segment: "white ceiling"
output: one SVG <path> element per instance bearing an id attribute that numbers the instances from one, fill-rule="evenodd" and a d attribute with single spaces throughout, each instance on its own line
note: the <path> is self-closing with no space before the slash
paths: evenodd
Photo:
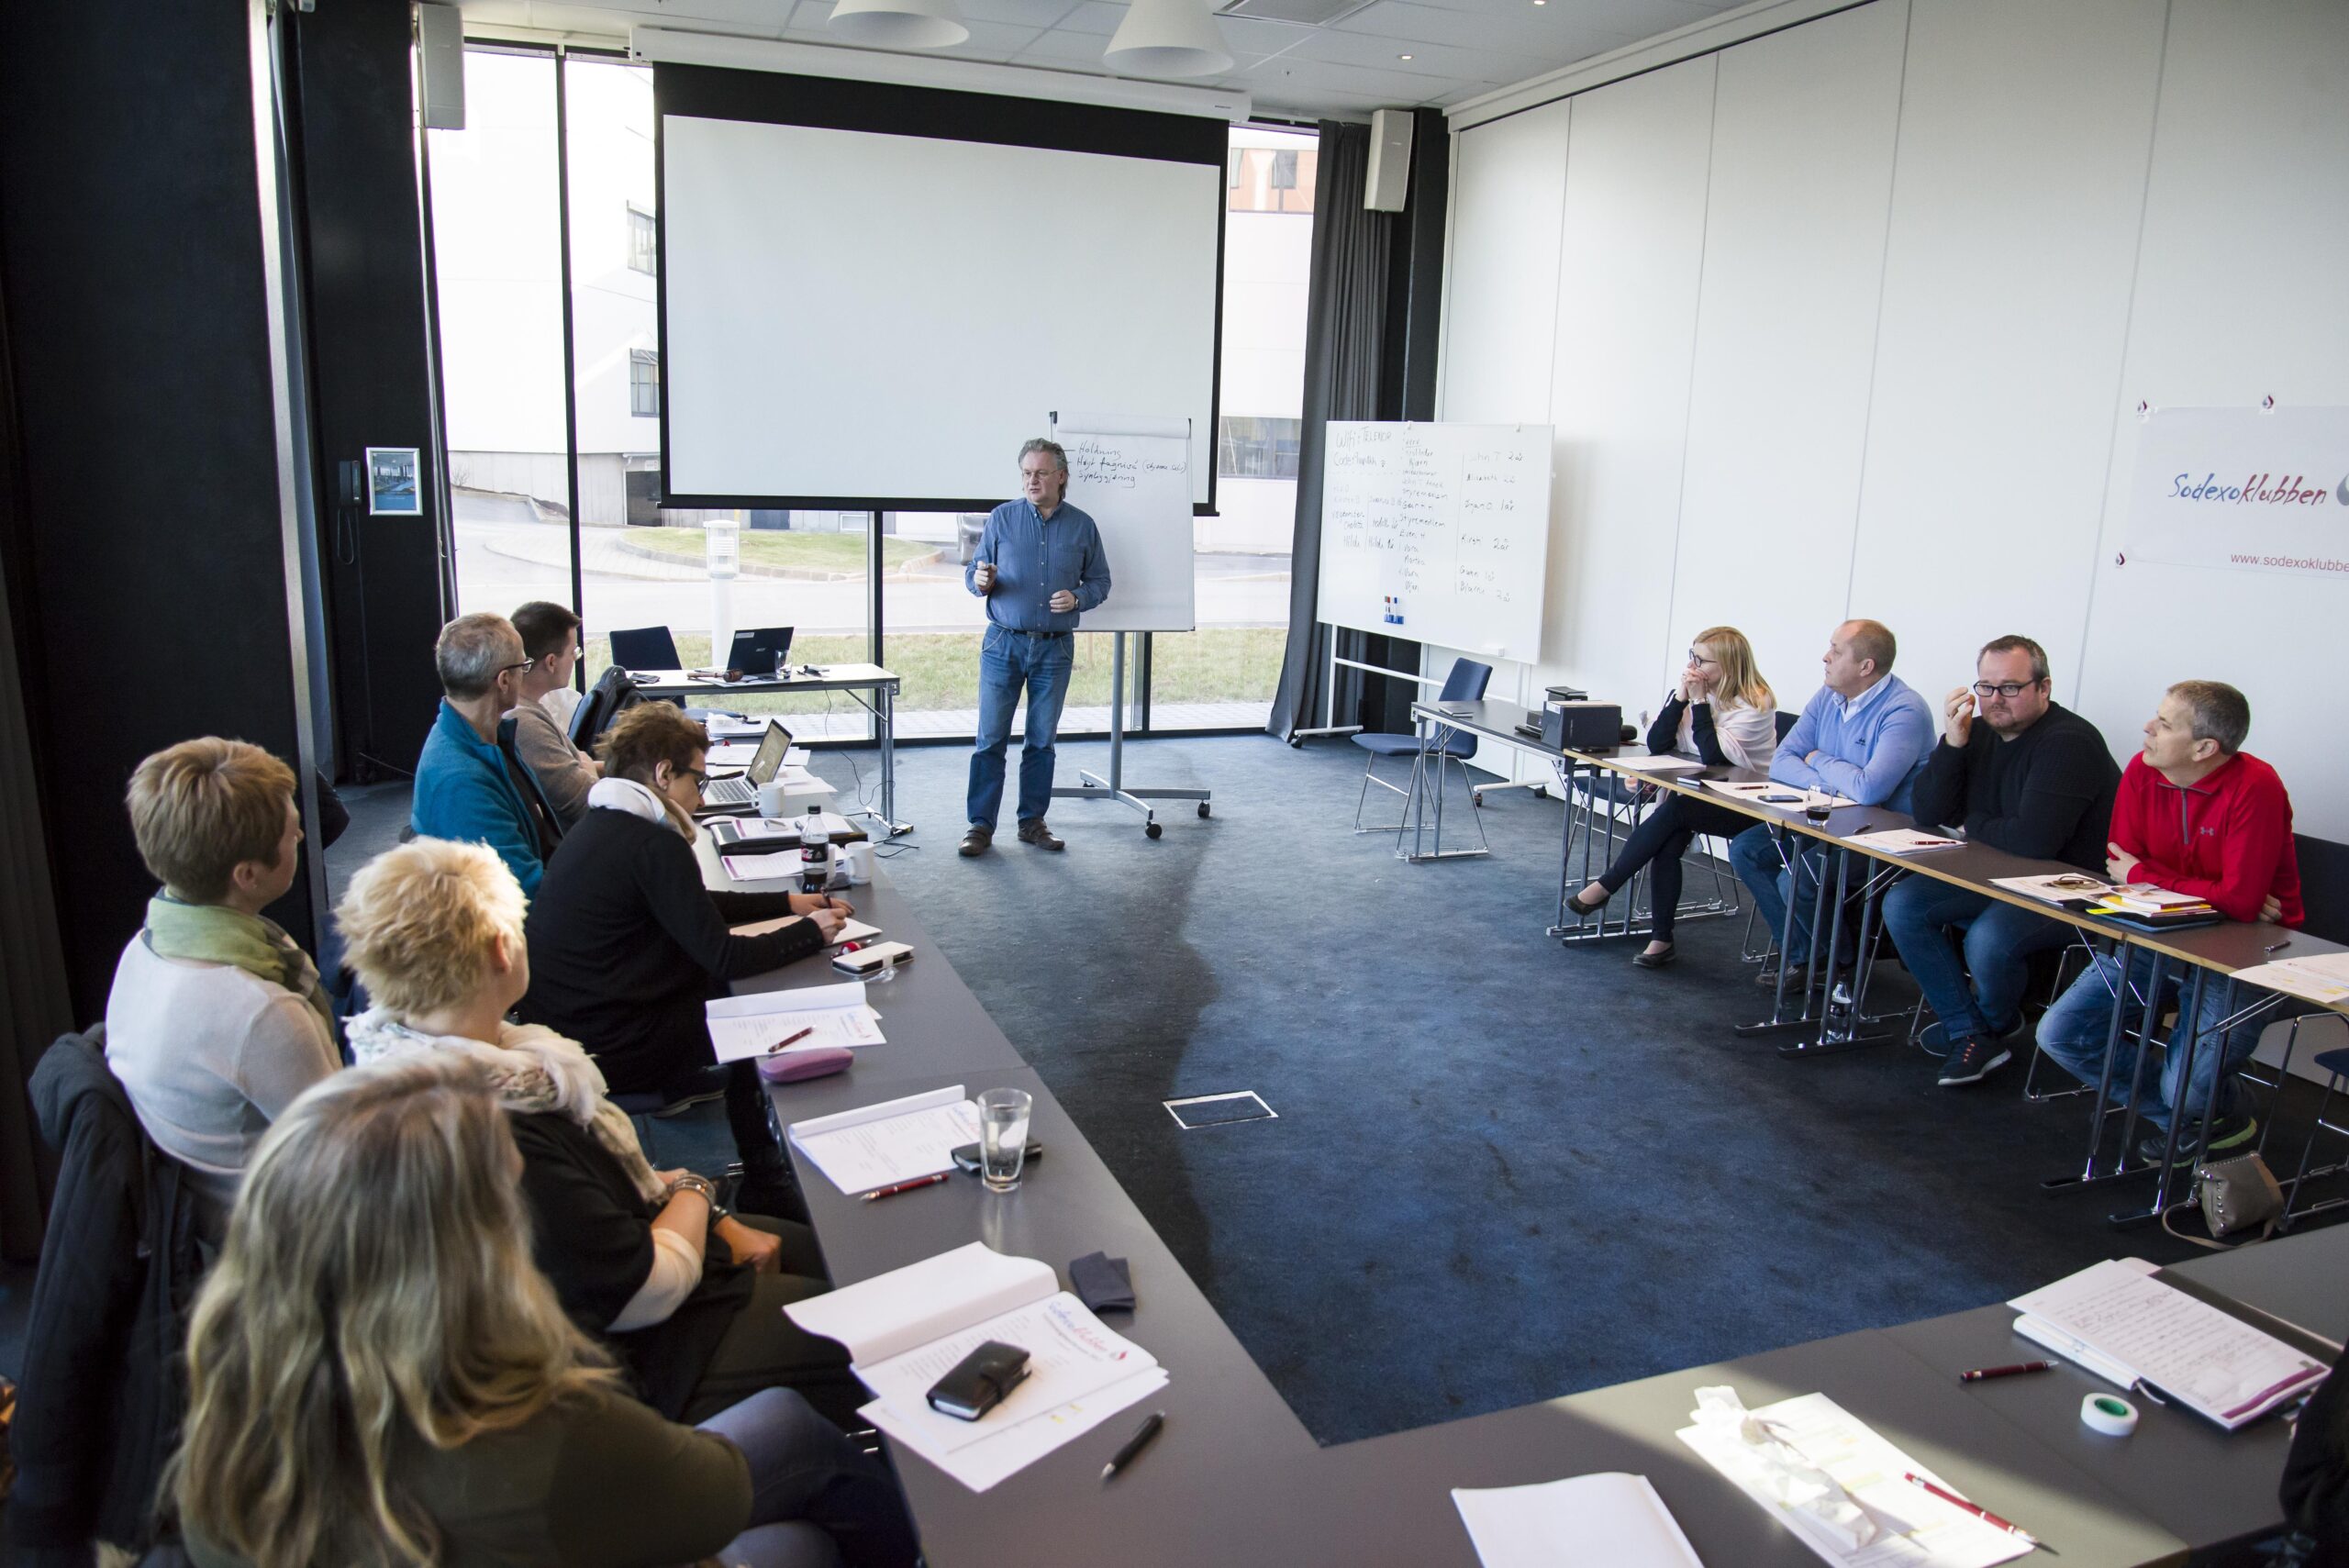
<path id="1" fill-rule="evenodd" d="M 1716 17 L 1744 0 L 1376 0 L 1325 28 L 1233 17 L 1215 18 L 1236 63 L 1228 74 L 1193 83 L 1246 91 L 1259 114 L 1359 118 L 1380 107 L 1442 106 Z M 806 43 L 837 43 L 826 28 L 833 0 L 607 0 L 588 6 L 558 0 L 461 0 L 470 28 L 570 34 L 580 39 L 618 40 L 639 24 Z M 1126 12 L 1117 0 L 958 0 L 972 35 L 962 46 L 925 53 L 1110 76 L 1101 54 Z"/>

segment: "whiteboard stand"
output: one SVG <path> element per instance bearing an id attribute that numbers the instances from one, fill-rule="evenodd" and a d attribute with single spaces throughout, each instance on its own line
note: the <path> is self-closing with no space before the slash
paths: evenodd
<path id="1" fill-rule="evenodd" d="M 1054 798 L 1118 800 L 1142 814 L 1146 837 L 1154 840 L 1162 836 L 1163 828 L 1148 801 L 1161 799 L 1197 801 L 1197 815 L 1203 819 L 1210 816 L 1211 791 L 1198 789 L 1137 787 L 1130 790 L 1122 785 L 1122 753 L 1127 632 L 1113 632 L 1113 692 L 1112 696 L 1109 774 L 1107 779 L 1080 769 L 1080 785 L 1053 787 L 1050 793 Z"/>

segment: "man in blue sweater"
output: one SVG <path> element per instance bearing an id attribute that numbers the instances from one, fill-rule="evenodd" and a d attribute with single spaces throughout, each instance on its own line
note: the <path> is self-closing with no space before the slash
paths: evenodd
<path id="1" fill-rule="evenodd" d="M 521 676 L 531 667 L 518 633 L 506 617 L 474 613 L 448 623 L 435 646 L 436 662 L 445 695 L 417 765 L 410 823 L 417 836 L 482 843 L 493 848 L 515 875 L 526 896 L 535 895 L 543 873 L 546 841 L 517 772 L 520 765 L 499 745 L 502 717 L 518 703 Z"/>
<path id="2" fill-rule="evenodd" d="M 1028 703 L 1017 803 L 1019 840 L 1055 851 L 1064 844 L 1044 826 L 1054 767 L 1054 740 L 1073 667 L 1073 639 L 1082 613 L 1102 604 L 1110 591 L 1110 573 L 1093 517 L 1063 501 L 1069 475 L 1064 450 L 1054 441 L 1030 439 L 1019 455 L 1024 497 L 993 510 L 965 573 L 968 591 L 985 599 L 988 626 L 982 647 L 977 734 L 970 766 L 966 832 L 958 852 L 966 857 L 983 854 L 991 844 L 1002 797 L 1010 723 L 1024 688 Z"/>
<path id="3" fill-rule="evenodd" d="M 1771 778 L 1792 786 L 1826 791 L 1865 805 L 1908 811 L 1914 778 L 1935 738 L 1932 712 L 1924 697 L 1891 673 L 1898 642 L 1889 629 L 1875 620 L 1854 619 L 1838 626 L 1822 658 L 1823 684 L 1775 751 Z M 1799 988 L 1811 939 L 1809 924 L 1822 854 L 1815 850 L 1801 853 L 1787 866 L 1769 827 L 1757 825 L 1731 840 L 1730 858 L 1771 933 L 1783 931 L 1788 902 L 1795 904 L 1795 926 L 1786 956 L 1790 991 Z M 1775 988 L 1776 971 L 1765 971 L 1758 984 Z"/>

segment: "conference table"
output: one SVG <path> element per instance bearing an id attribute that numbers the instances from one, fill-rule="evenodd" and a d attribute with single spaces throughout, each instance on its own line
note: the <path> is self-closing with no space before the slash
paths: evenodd
<path id="1" fill-rule="evenodd" d="M 2099 1386 L 2079 1369 L 1962 1386 L 1951 1370 L 2032 1355 L 2001 1307 L 1834 1338 L 1330 1448 L 1317 1443 L 1110 1173 L 1050 1087 L 1021 1060 L 884 874 L 846 895 L 863 917 L 918 951 L 892 980 L 867 987 L 887 1042 L 861 1050 L 848 1073 L 770 1091 L 784 1125 L 948 1085 L 1026 1088 L 1044 1152 L 1015 1192 L 996 1195 L 967 1176 L 872 1204 L 839 1191 L 794 1148 L 792 1154 L 832 1279 L 849 1284 L 975 1240 L 1054 1267 L 1097 1250 L 1130 1260 L 1138 1307 L 1107 1321 L 1153 1353 L 1170 1376 L 1165 1389 L 980 1495 L 891 1441 L 892 1455 L 935 1568 L 1019 1562 L 1023 1568 L 1330 1563 L 1473 1568 L 1477 1557 L 1451 1500 L 1450 1488 L 1514 1485 L 1607 1470 L 1646 1474 L 1710 1568 L 1796 1568 L 1817 1562 L 1809 1548 L 1678 1441 L 1700 1385 L 1729 1385 L 1753 1407 L 1787 1396 L 1821 1391 L 1983 1505 L 2034 1531 L 2075 1568 L 2166 1563 L 2271 1527 L 2288 1433 L 2275 1418 L 2227 1435 L 2181 1412 L 2149 1407 L 2134 1438 L 2094 1439 L 2077 1421 L 2081 1394 Z M 2341 1277 L 2343 1230 L 2270 1241 L 2255 1272 L 2232 1257 L 2197 1265 L 2278 1315 L 2331 1316 L 2303 1305 Z M 1151 1408 L 1168 1418 L 1158 1441 L 1112 1482 L 1098 1479 L 1109 1455 Z M 1429 1340 L 1516 1333 L 1511 1302 L 1493 1300 L 1471 1321 L 1429 1326 Z M 813 959 L 736 984 L 738 993 L 829 984 L 839 976 Z M 698 851 L 709 886 L 771 891 L 788 882 L 732 883 L 704 834 Z M 1330 1329 L 1341 1334 L 1349 1282 L 1331 1282 Z"/>
<path id="2" fill-rule="evenodd" d="M 1825 931 L 1829 953 L 1856 949 L 1857 958 L 1812 965 L 1791 998 L 1784 966 L 1768 1018 L 1737 1027 L 1742 1035 L 1796 1029 L 1806 1037 L 1778 1048 L 1788 1058 L 1831 1054 L 1879 1042 L 1865 1005 L 1876 947 L 1874 926 L 1879 895 L 1904 873 L 1930 877 L 2066 925 L 2081 947 L 2106 940 L 2126 973 L 2135 953 L 2150 958 L 2149 992 L 2177 975 L 2182 1001 L 2168 1038 L 2157 1040 L 2158 1018 L 2140 1016 L 2133 1076 L 2115 1113 L 2102 1108 L 2113 1098 L 2110 1062 L 2127 1030 L 2124 1008 L 2112 1008 L 2105 1053 L 2106 1073 L 2089 1099 L 2085 1157 L 2078 1169 L 2049 1176 L 2042 1184 L 2052 1191 L 2162 1173 L 2147 1207 L 2115 1212 L 2114 1226 L 2156 1221 L 2176 1201 L 2172 1187 L 2190 1178 L 2190 1164 L 2130 1162 L 2143 1095 L 2159 1081 L 2146 1067 L 2151 1047 L 2194 1050 L 2188 1025 L 2205 987 L 2266 963 L 2281 948 L 2297 959 L 2339 953 L 2349 949 L 2269 922 L 2239 922 L 2150 931 L 1999 886 L 2000 881 L 2079 872 L 2078 867 L 2014 855 L 1983 843 L 1899 854 L 1857 840 L 1863 835 L 1933 827 L 1884 806 L 1843 806 L 1815 822 L 1797 807 L 1773 806 L 1705 787 L 1707 782 L 1761 783 L 1766 772 L 1713 765 L 1696 773 L 1654 773 L 1638 765 L 1649 755 L 1643 746 L 1588 749 L 1553 746 L 1519 729 L 1539 717 L 1533 710 L 1495 699 L 1450 702 L 1422 699 L 1412 706 L 1422 752 L 1401 821 L 1417 834 L 1425 816 L 1427 762 L 1440 751 L 1448 731 L 1473 734 L 1544 757 L 1559 769 L 1567 795 L 1558 935 L 1564 937 L 1565 889 L 1572 879 L 1577 817 L 1572 797 L 1578 781 L 1588 786 L 1593 819 L 1601 814 L 1597 780 L 1606 778 L 1609 805 L 1620 798 L 1614 784 L 1626 779 L 1702 800 L 1773 828 L 1787 865 L 1795 863 L 1794 843 L 1807 840 L 1826 851 L 1813 884 L 1811 929 Z M 1427 861 L 1468 852 L 1442 848 L 1442 792 L 1437 789 L 1433 850 L 1397 851 L 1400 859 Z M 2223 1029 L 2246 1024 L 2286 1000 L 2269 992 L 2264 999 L 2229 1012 Z M 1860 898 L 1861 924 L 1856 942 L 1842 941 L 1847 891 Z M 2120 1142 L 2110 1164 L 2101 1159 L 2112 1114 L 2121 1116 Z M 1801 899 L 1790 899 L 1778 943 L 1784 951 Z M 1581 828 L 1586 863 L 1597 829 Z M 1836 976 L 1848 967 L 1850 984 L 1839 993 Z M 2349 1005 L 2311 1005 L 2349 1015 Z M 1849 880 L 1854 863 L 1864 866 L 1856 887 Z"/>
<path id="3" fill-rule="evenodd" d="M 866 705 L 875 717 L 880 754 L 881 804 L 877 813 L 863 811 L 852 815 L 874 817 L 885 830 L 877 837 L 888 840 L 911 830 L 912 824 L 897 820 L 895 812 L 894 705 L 901 688 L 901 677 L 875 663 L 798 667 L 818 673 L 760 677 L 749 676 L 734 681 L 679 669 L 645 669 L 631 672 L 638 693 L 648 697 L 681 698 L 698 707 L 720 706 L 712 699 L 838 693 L 872 692 L 874 700 Z"/>

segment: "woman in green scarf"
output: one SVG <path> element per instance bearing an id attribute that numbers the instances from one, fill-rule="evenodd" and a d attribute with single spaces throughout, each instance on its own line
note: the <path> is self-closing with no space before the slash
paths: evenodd
<path id="1" fill-rule="evenodd" d="M 106 1010 L 106 1056 L 151 1140 L 191 1170 L 196 1189 L 223 1218 L 254 1146 L 279 1112 L 306 1089 L 343 1065 L 329 1006 L 315 965 L 287 933 L 260 913 L 292 887 L 302 835 L 292 770 L 264 750 L 239 741 L 202 737 L 147 757 L 134 773 L 126 799 L 141 859 L 162 885 L 118 964 Z"/>

